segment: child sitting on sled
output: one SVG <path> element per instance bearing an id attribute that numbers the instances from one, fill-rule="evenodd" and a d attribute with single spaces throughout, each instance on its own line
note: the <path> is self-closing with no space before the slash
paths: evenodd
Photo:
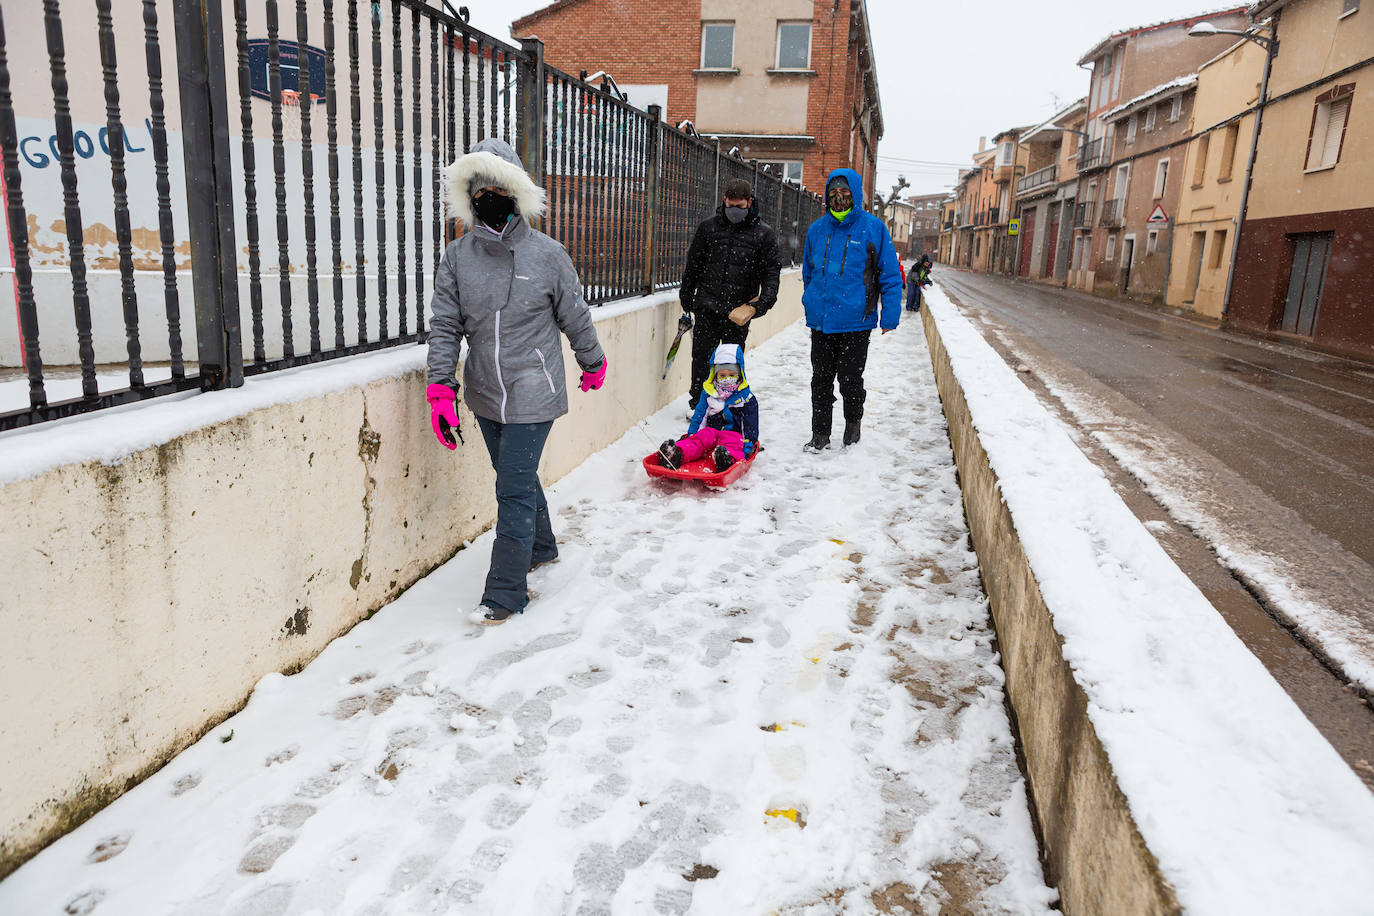
<path id="1" fill-rule="evenodd" d="M 675 471 L 684 464 L 709 454 L 717 472 L 724 471 L 735 463 L 752 455 L 758 444 L 758 403 L 744 374 L 743 348 L 736 344 L 723 344 L 715 350 L 707 379 L 686 436 L 676 441 L 666 440 L 658 450 L 659 463 Z"/>

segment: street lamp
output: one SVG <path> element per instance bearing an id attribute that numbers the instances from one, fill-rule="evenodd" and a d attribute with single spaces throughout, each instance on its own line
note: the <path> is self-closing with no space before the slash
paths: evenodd
<path id="1" fill-rule="evenodd" d="M 1189 37 L 1209 37 L 1217 35 L 1234 35 L 1258 44 L 1266 50 L 1266 54 L 1249 154 L 1239 208 L 1222 309 L 1221 318 L 1225 320 L 1229 312 L 1241 233 L 1246 213 L 1263 112 L 1267 99 L 1267 88 L 1273 60 L 1278 51 L 1279 43 L 1276 38 L 1261 34 L 1253 28 L 1242 31 L 1218 29 L 1209 22 L 1198 22 L 1188 32 Z"/>

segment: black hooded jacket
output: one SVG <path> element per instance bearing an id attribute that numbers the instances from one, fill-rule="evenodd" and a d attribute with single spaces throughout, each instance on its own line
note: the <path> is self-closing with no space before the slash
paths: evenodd
<path id="1" fill-rule="evenodd" d="M 724 213 L 724 203 L 719 206 L 715 215 L 698 226 L 687 255 L 679 299 L 685 311 L 724 316 L 757 296 L 755 318 L 764 315 L 776 302 L 779 285 L 780 262 L 774 230 L 760 219 L 756 199 L 746 218 L 738 224 L 729 222 Z"/>

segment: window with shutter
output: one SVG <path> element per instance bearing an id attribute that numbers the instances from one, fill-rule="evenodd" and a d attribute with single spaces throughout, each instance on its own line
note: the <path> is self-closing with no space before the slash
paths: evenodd
<path id="1" fill-rule="evenodd" d="M 1201 187 L 1205 176 L 1206 161 L 1209 150 L 1210 138 L 1209 134 L 1204 134 L 1195 142 L 1194 166 L 1192 184 L 1194 188 Z"/>
<path id="2" fill-rule="evenodd" d="M 1334 167 L 1339 160 L 1353 96 L 1354 83 L 1336 87 L 1318 98 L 1315 105 L 1308 147 L 1306 171 L 1314 171 Z"/>
<path id="3" fill-rule="evenodd" d="M 1137 116 L 1132 114 L 1127 123 L 1125 138 L 1125 143 L 1129 145 L 1133 143 L 1137 132 Z"/>
<path id="4" fill-rule="evenodd" d="M 1148 133 L 1154 129 L 1156 116 L 1156 106 L 1151 105 L 1146 111 L 1145 116 L 1143 130 Z"/>
<path id="5" fill-rule="evenodd" d="M 1226 126 L 1223 138 L 1223 144 L 1218 181 L 1229 181 L 1232 176 L 1240 126 L 1238 122 Z"/>

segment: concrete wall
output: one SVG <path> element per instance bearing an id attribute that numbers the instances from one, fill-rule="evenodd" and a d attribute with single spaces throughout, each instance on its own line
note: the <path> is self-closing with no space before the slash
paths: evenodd
<path id="1" fill-rule="evenodd" d="M 0 486 L 0 551 L 7 577 L 0 601 L 5 634 L 0 649 L 0 876 L 102 807 L 242 706 L 255 683 L 269 672 L 298 670 L 328 644 L 447 559 L 494 519 L 493 473 L 470 414 L 461 408 L 467 443 L 453 454 L 431 440 L 421 348 L 407 372 L 250 412 L 190 431 L 111 463 L 94 460 L 68 464 Z M 660 381 L 663 359 L 680 311 L 675 300 L 641 307 L 614 304 L 598 309 L 597 331 L 610 361 L 606 387 L 595 393 L 570 392 L 571 414 L 556 423 L 540 471 L 550 484 L 686 390 L 690 358 L 682 352 L 668 380 Z M 751 329 L 750 344 L 760 343 L 801 316 L 800 274 L 784 274 L 778 306 Z M 114 429 L 121 415 L 79 420 L 92 432 Z M 291 385 L 290 376 L 250 379 L 249 386 Z M 300 371 L 317 374 L 341 368 L 327 364 Z M 570 389 L 577 370 L 568 353 Z M 345 364 L 339 378 L 358 378 Z"/>
<path id="2" fill-rule="evenodd" d="M 959 473 L 969 527 L 989 598 L 1006 676 L 1006 689 L 1022 744 L 1033 809 L 1041 830 L 1048 882 L 1058 887 L 1064 912 L 1071 916 L 1111 914 L 1162 914 L 1182 912 L 1172 890 L 1137 829 L 1106 754 L 1087 713 L 1087 699 L 1062 651 L 1062 642 L 1017 533 L 1015 522 L 1000 494 L 997 474 L 991 468 L 929 308 L 922 317 Z"/>

